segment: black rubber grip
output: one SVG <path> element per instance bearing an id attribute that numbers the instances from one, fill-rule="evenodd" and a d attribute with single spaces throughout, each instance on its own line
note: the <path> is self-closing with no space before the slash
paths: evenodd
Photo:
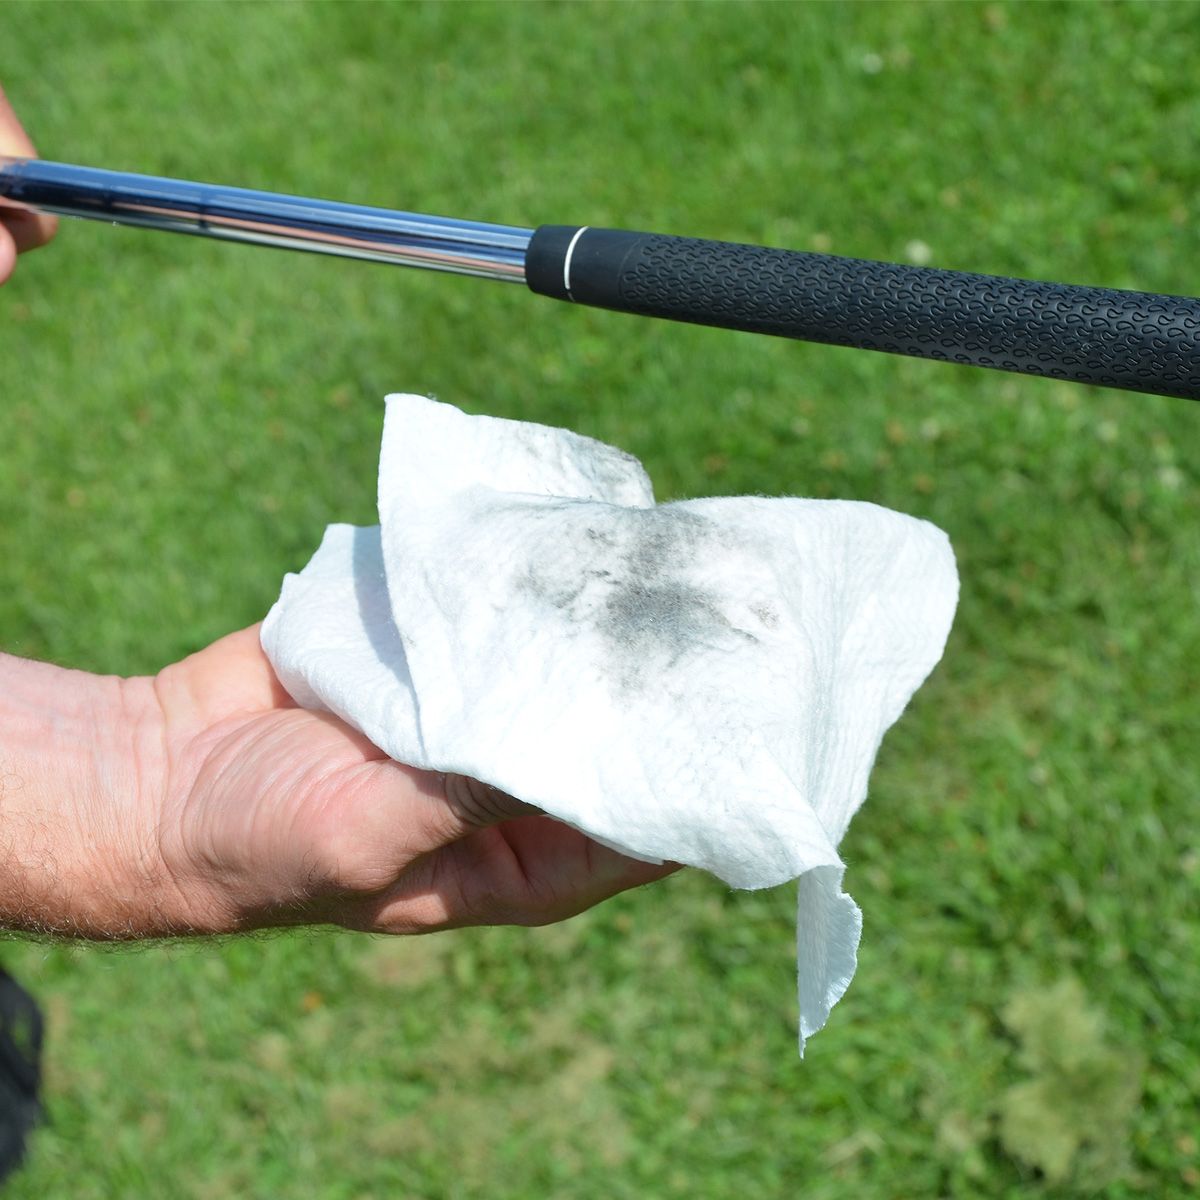
<path id="1" fill-rule="evenodd" d="M 680 237 L 577 226 L 541 226 L 534 234 L 526 255 L 526 281 L 536 293 L 623 312 L 991 368 L 1183 398 L 1200 399 L 1200 301 L 1189 298 L 1039 282 Z"/>

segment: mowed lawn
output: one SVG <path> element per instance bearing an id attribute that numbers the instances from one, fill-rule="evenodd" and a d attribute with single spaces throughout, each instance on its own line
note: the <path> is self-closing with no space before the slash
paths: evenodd
<path id="1" fill-rule="evenodd" d="M 866 920 L 857 979 L 802 1063 L 796 1055 L 792 888 L 738 894 L 689 872 L 555 928 L 484 930 L 395 942 L 329 932 L 127 951 L 8 942 L 0 960 L 39 996 L 48 1014 L 47 1123 L 9 1194 L 19 1197 L 596 1198 L 1189 1196 L 1200 1188 L 1200 414 L 1197 405 L 556 306 L 515 287 L 65 221 L 57 245 L 28 259 L 0 295 L 0 644 L 9 651 L 99 671 L 148 672 L 263 614 L 333 520 L 370 524 L 384 393 L 422 391 L 474 411 L 569 426 L 639 454 L 664 498 L 747 493 L 867 499 L 931 519 L 949 532 L 959 558 L 963 598 L 944 661 L 882 746 L 869 797 L 842 848 Z M 5 4 L 0 11 L 0 77 L 47 157 L 516 224 L 605 224 L 1145 290 L 1200 293 L 1200 8 L 1192 4 Z"/>

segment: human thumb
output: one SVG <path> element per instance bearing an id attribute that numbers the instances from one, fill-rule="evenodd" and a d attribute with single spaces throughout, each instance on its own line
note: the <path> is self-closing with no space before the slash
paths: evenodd
<path id="1" fill-rule="evenodd" d="M 5 268 L 6 258 L 8 271 L 12 268 L 11 251 L 23 252 L 45 244 L 53 237 L 57 227 L 56 218 L 0 199 L 0 223 L 4 228 L 0 232 L 0 281 L 6 276 Z M 17 118 L 2 89 L 0 89 L 0 156 L 31 157 L 36 156 L 36 150 Z"/>
<path id="2" fill-rule="evenodd" d="M 439 772 L 446 808 L 464 835 L 475 829 L 520 816 L 536 813 L 541 810 L 490 785 L 463 775 Z"/>

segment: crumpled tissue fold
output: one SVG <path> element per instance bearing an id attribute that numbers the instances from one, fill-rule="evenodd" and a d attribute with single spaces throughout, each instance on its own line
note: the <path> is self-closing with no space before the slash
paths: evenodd
<path id="1" fill-rule="evenodd" d="M 862 800 L 880 740 L 941 656 L 955 610 L 959 580 L 946 534 L 928 523 L 869 503 L 750 497 L 702 499 L 656 505 L 649 479 L 635 457 L 562 429 L 477 415 L 415 395 L 388 396 L 379 478 L 379 527 L 332 526 L 303 572 L 288 576 L 262 630 L 262 644 L 282 683 L 299 704 L 336 713 L 399 762 L 482 780 L 639 859 L 675 861 L 708 870 L 736 888 L 761 888 L 799 877 L 797 941 L 801 1048 L 846 990 L 855 968 L 862 913 L 845 891 L 838 844 Z"/>

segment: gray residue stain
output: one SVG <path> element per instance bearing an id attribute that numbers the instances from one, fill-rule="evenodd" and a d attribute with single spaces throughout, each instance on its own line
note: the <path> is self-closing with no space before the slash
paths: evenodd
<path id="1" fill-rule="evenodd" d="M 557 579 L 551 578 L 549 573 L 537 571 L 531 564 L 522 574 L 517 583 L 517 589 L 537 601 L 566 614 L 579 598 L 586 586 L 586 581 L 577 577 L 573 580 L 565 575 Z"/>
<path id="2" fill-rule="evenodd" d="M 649 690 L 663 674 L 693 651 L 758 642 L 755 636 L 731 623 L 717 594 L 693 581 L 695 562 L 731 549 L 722 529 L 701 515 L 671 505 L 647 509 L 611 509 L 611 518 L 600 527 L 596 522 L 571 530 L 572 546 L 552 562 L 529 567 L 518 586 L 528 595 L 558 611 L 572 623 L 594 628 L 607 647 L 605 670 L 622 693 Z M 754 613 L 769 628 L 776 615 L 766 609 L 767 616 Z"/>
<path id="3" fill-rule="evenodd" d="M 765 628 L 773 630 L 778 628 L 780 619 L 778 613 L 767 604 L 759 604 L 751 607 L 750 611 L 754 617 L 760 621 Z"/>

